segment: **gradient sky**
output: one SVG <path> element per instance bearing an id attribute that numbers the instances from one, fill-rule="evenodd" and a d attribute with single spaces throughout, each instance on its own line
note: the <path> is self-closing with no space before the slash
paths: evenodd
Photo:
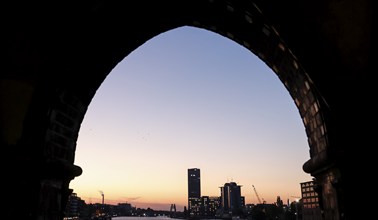
<path id="1" fill-rule="evenodd" d="M 247 203 L 258 203 L 252 185 L 256 186 L 259 196 L 269 203 L 275 202 L 278 195 L 286 204 L 287 199 L 295 200 L 294 196 L 300 196 L 300 182 L 308 181 L 313 178 L 302 170 L 303 163 L 309 159 L 309 148 L 304 126 L 297 109 L 287 90 L 276 75 L 255 55 L 240 45 L 218 34 L 202 29 L 190 27 L 182 27 L 161 34 L 150 40 L 134 51 L 115 67 L 98 90 L 89 107 L 80 129 L 75 159 L 75 164 L 83 168 L 83 174 L 71 181 L 70 188 L 88 203 L 101 202 L 101 190 L 104 194 L 105 203 L 112 204 L 126 201 L 139 208 L 152 208 L 158 210 L 169 210 L 170 204 L 175 203 L 178 210 L 182 211 L 187 204 L 187 168 L 201 168 L 201 195 L 220 196 L 220 186 L 232 181 L 242 185 L 241 191 Z"/>

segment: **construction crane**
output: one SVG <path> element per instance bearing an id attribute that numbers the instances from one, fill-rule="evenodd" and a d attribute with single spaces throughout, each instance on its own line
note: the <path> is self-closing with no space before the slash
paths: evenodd
<path id="1" fill-rule="evenodd" d="M 263 203 L 260 198 L 258 194 L 256 189 L 255 188 L 253 184 L 252 186 L 253 188 L 259 203 L 262 204 L 263 204 Z M 265 201 L 264 202 L 265 204 Z"/>

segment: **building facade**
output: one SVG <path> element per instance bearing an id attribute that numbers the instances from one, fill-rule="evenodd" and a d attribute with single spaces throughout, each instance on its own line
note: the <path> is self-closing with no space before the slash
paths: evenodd
<path id="1" fill-rule="evenodd" d="M 320 207 L 318 194 L 315 190 L 315 185 L 314 181 L 306 181 L 308 182 L 304 182 L 300 183 L 301 187 L 302 203 L 302 219 L 305 220 L 323 220 Z"/>
<path id="2" fill-rule="evenodd" d="M 215 216 L 217 211 L 220 207 L 220 197 L 210 196 L 202 196 L 201 198 L 200 215 L 204 217 Z"/>
<path id="3" fill-rule="evenodd" d="M 201 192 L 200 169 L 196 168 L 192 168 L 188 169 L 188 209 L 190 216 L 196 216 L 200 215 L 201 193 Z"/>
<path id="4" fill-rule="evenodd" d="M 70 218 L 79 217 L 87 215 L 87 213 L 85 207 L 85 201 L 78 197 L 76 193 L 71 193 L 71 195 L 69 196 L 64 215 L 66 218 Z"/>
<path id="5" fill-rule="evenodd" d="M 241 196 L 241 186 L 236 184 L 235 182 L 231 182 L 229 183 L 225 183 L 223 187 L 220 187 L 221 191 L 221 204 L 222 210 L 224 214 L 237 214 L 242 211 L 243 207 L 244 207 L 245 203 L 244 197 Z"/>

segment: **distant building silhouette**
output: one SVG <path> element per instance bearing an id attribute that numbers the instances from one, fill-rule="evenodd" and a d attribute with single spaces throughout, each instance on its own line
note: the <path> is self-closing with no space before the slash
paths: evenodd
<path id="1" fill-rule="evenodd" d="M 171 218 L 175 218 L 176 216 L 176 205 L 175 204 L 171 204 L 170 209 L 170 216 Z"/>
<path id="2" fill-rule="evenodd" d="M 64 216 L 67 217 L 78 217 L 83 216 L 87 214 L 86 211 L 87 211 L 85 208 L 85 201 L 78 197 L 76 193 L 71 193 L 71 194 L 68 199 L 68 201 L 66 207 Z"/>
<path id="3" fill-rule="evenodd" d="M 201 194 L 201 188 L 200 173 L 200 169 L 196 168 L 192 168 L 188 169 L 188 207 L 189 215 L 192 216 L 196 216 L 200 215 Z"/>
<path id="4" fill-rule="evenodd" d="M 315 190 L 315 182 L 313 181 L 306 181 L 308 182 L 304 182 L 300 183 L 301 187 L 302 203 L 303 204 L 302 211 L 302 219 L 305 220 L 322 220 L 321 210 L 319 204 L 319 199 L 318 194 Z"/>
<path id="5" fill-rule="evenodd" d="M 280 197 L 281 196 L 277 196 L 276 205 L 281 208 L 283 207 L 283 202 Z"/>
<path id="6" fill-rule="evenodd" d="M 200 211 L 200 215 L 204 217 L 215 216 L 217 211 L 220 206 L 220 197 L 212 196 L 202 196 L 201 198 Z"/>
<path id="7" fill-rule="evenodd" d="M 129 203 L 118 203 L 116 210 L 117 215 L 120 216 L 131 216 L 133 212 L 133 208 L 131 204 Z"/>
<path id="8" fill-rule="evenodd" d="M 231 182 L 229 183 L 225 183 L 223 187 L 220 187 L 221 191 L 221 204 L 222 210 L 224 214 L 230 214 L 232 215 L 241 213 L 245 205 L 245 201 L 244 197 L 241 196 L 241 186 L 236 184 L 235 182 Z"/>

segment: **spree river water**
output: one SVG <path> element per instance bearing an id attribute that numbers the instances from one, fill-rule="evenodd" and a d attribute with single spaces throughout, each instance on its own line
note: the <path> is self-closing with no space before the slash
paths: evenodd
<path id="1" fill-rule="evenodd" d="M 158 216 L 156 217 L 112 217 L 112 220 L 167 220 L 172 218 L 165 216 Z"/>

